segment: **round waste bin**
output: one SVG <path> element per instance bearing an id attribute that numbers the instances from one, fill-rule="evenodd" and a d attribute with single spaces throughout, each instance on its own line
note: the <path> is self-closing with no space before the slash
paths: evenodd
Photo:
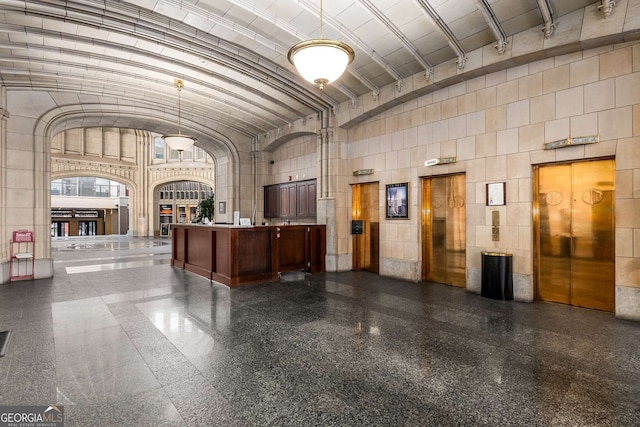
<path id="1" fill-rule="evenodd" d="M 492 252 L 482 252 L 482 269 L 481 296 L 493 299 L 502 300 L 513 300 L 512 256 L 512 254 Z"/>

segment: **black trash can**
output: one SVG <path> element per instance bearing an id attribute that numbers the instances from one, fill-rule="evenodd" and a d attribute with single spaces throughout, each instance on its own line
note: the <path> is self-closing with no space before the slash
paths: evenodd
<path id="1" fill-rule="evenodd" d="M 491 252 L 482 252 L 482 271 L 481 296 L 493 299 L 502 300 L 513 300 L 512 256 L 512 254 Z"/>

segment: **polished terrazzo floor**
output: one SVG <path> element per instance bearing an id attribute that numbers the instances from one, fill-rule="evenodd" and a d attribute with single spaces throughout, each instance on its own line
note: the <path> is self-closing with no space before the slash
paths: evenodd
<path id="1" fill-rule="evenodd" d="M 0 405 L 64 405 L 66 426 L 473 426 L 640 426 L 640 324 L 615 319 L 612 314 L 540 302 L 531 304 L 491 300 L 445 285 L 408 283 L 361 272 L 331 273 L 309 276 L 302 281 L 263 284 L 230 289 L 169 266 L 170 246 L 163 240 L 126 238 L 54 241 L 55 279 L 0 285 L 0 329 L 14 331 L 6 357 L 0 359 Z"/>

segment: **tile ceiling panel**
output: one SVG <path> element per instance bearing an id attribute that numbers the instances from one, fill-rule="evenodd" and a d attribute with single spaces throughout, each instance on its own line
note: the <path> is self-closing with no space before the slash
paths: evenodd
<path id="1" fill-rule="evenodd" d="M 344 25 L 352 31 L 355 31 L 364 25 L 375 19 L 367 10 L 367 9 L 359 3 L 354 3 L 341 11 L 335 18 L 339 22 Z"/>
<path id="2" fill-rule="evenodd" d="M 413 18 L 399 27 L 402 34 L 414 43 L 419 39 L 430 34 L 438 34 L 436 29 L 426 17 L 421 13 L 413 14 Z M 446 40 L 438 35 L 443 41 L 446 45 Z"/>
<path id="3" fill-rule="evenodd" d="M 390 39 L 394 40 L 396 47 L 400 45 L 400 43 L 396 37 L 385 31 L 385 26 L 380 22 L 375 20 L 371 20 L 354 30 L 354 34 L 361 39 L 366 41 L 367 45 L 376 45 L 376 52 L 384 56 L 384 48 L 378 48 L 378 41 L 383 40 L 385 44 L 388 44 Z"/>
<path id="4" fill-rule="evenodd" d="M 495 44 L 495 38 L 493 34 L 489 29 L 485 29 L 484 31 L 478 32 L 472 35 L 461 40 L 461 44 L 466 53 L 474 50 L 482 46 L 490 44 Z"/>
<path id="5" fill-rule="evenodd" d="M 431 3 L 438 14 L 444 21 L 448 23 L 464 17 L 470 14 L 477 13 L 477 8 L 475 2 L 472 0 L 465 1 L 455 0 L 447 0 L 436 6 L 432 1 Z"/>
<path id="6" fill-rule="evenodd" d="M 401 28 L 408 23 L 415 20 L 417 18 L 422 16 L 422 13 L 416 4 L 408 4 L 398 3 L 394 5 L 386 8 L 383 5 L 377 4 L 379 8 L 390 21 L 394 23 L 397 27 Z"/>
<path id="7" fill-rule="evenodd" d="M 491 4 L 491 8 L 502 26 L 507 36 L 520 32 L 527 28 L 537 25 L 542 25 L 543 21 L 535 0 L 525 0 L 518 2 L 511 0 L 498 0 Z"/>
<path id="8" fill-rule="evenodd" d="M 559 16 L 562 16 L 597 2 L 586 0 L 551 0 L 553 12 Z M 622 3 L 620 0 L 618 3 Z"/>
<path id="9" fill-rule="evenodd" d="M 489 28 L 481 13 L 473 13 L 451 22 L 449 26 L 458 39 L 464 39 Z M 470 47 L 473 49 L 481 47 L 481 45 Z"/>
<path id="10" fill-rule="evenodd" d="M 440 62 L 433 61 L 430 55 L 434 52 L 444 48 L 450 49 L 448 43 L 438 32 L 434 31 L 429 33 L 425 34 L 414 42 L 418 48 L 421 53 L 428 53 L 427 57 L 432 64 L 436 65 Z"/>
<path id="11" fill-rule="evenodd" d="M 510 19 L 502 22 L 502 27 L 506 35 L 510 36 L 514 34 L 519 33 L 521 28 L 530 28 L 537 27 L 542 28 L 544 22 L 540 14 L 539 10 L 533 9 L 528 12 L 521 14 L 517 15 Z"/>
<path id="12" fill-rule="evenodd" d="M 291 7 L 291 3 L 288 1 L 274 1 L 272 4 L 265 8 L 270 14 L 285 22 L 291 22 L 295 17 L 301 13 L 300 9 L 295 7 Z M 316 17 L 319 23 L 319 16 L 316 16 Z"/>

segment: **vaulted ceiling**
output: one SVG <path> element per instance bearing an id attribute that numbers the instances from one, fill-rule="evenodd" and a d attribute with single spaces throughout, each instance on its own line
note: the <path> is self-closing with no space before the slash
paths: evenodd
<path id="1" fill-rule="evenodd" d="M 174 78 L 183 79 L 182 110 L 186 127 L 193 123 L 201 123 L 232 139 L 234 134 L 250 138 L 369 93 L 373 96 L 384 86 L 400 82 L 418 73 L 428 74 L 439 64 L 454 61 L 462 68 L 467 52 L 492 44 L 499 48 L 504 39 L 533 27 L 551 31 L 553 22 L 562 22 L 562 17 L 593 4 L 591 0 L 323 0 L 323 37 L 341 40 L 355 49 L 356 57 L 342 78 L 322 91 L 301 79 L 287 59 L 288 48 L 302 40 L 320 37 L 320 0 L 0 0 L 0 82 L 10 91 L 47 91 L 59 106 L 76 104 L 85 106 L 107 104 L 129 111 L 165 111 L 166 124 L 152 122 L 147 130 L 174 133 L 177 92 L 173 85 Z M 122 121 L 123 128 L 135 123 Z"/>

